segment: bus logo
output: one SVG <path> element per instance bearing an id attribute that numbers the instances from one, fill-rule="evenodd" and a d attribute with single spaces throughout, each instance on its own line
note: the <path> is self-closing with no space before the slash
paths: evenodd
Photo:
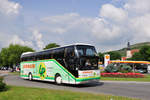
<path id="1" fill-rule="evenodd" d="M 22 68 L 35 68 L 35 64 L 26 64 L 22 66 L 24 67 Z"/>
<path id="2" fill-rule="evenodd" d="M 46 76 L 46 67 L 44 63 L 40 63 L 39 66 L 39 74 L 41 79 L 44 80 Z"/>

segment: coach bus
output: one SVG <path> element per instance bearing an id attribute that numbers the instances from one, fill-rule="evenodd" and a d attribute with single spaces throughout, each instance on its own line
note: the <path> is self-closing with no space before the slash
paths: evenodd
<path id="1" fill-rule="evenodd" d="M 72 45 L 61 47 L 50 49 L 38 52 L 31 52 L 23 53 L 21 56 L 21 61 L 20 66 L 21 68 L 20 73 L 20 77 L 25 79 L 34 80 L 39 80 L 55 82 L 57 84 L 65 83 L 72 84 L 79 84 L 97 81 L 101 80 L 100 79 L 100 71 L 98 67 L 98 61 L 99 57 L 98 57 L 94 46 L 86 44 L 75 44 L 73 45 Z"/>

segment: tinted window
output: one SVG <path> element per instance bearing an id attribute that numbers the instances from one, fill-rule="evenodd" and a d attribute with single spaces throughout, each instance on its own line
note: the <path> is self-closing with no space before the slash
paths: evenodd
<path id="1" fill-rule="evenodd" d="M 71 47 L 67 47 L 66 50 L 65 58 L 66 57 L 74 57 L 75 56 L 74 47 L 72 45 Z"/>
<path id="2" fill-rule="evenodd" d="M 82 45 L 78 45 L 77 47 L 77 51 L 79 56 L 97 56 L 96 50 L 95 49 L 93 46 L 87 46 L 83 45 L 85 46 Z"/>
<path id="3" fill-rule="evenodd" d="M 64 48 L 58 48 L 60 49 L 53 50 L 53 58 L 57 59 L 60 58 L 64 58 Z"/>
<path id="4" fill-rule="evenodd" d="M 51 59 L 52 53 L 52 51 L 44 51 L 43 54 L 43 59 Z"/>
<path id="5" fill-rule="evenodd" d="M 35 60 L 35 56 L 33 55 L 28 55 L 23 57 L 22 56 L 21 61 L 34 61 Z"/>
<path id="6" fill-rule="evenodd" d="M 38 52 L 36 55 L 36 60 L 42 60 L 43 58 L 43 56 L 41 52 Z"/>

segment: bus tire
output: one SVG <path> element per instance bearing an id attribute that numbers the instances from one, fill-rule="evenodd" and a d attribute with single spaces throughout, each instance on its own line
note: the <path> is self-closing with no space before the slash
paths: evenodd
<path id="1" fill-rule="evenodd" d="M 28 78 L 30 81 L 34 79 L 33 78 L 31 73 L 29 73 Z"/>
<path id="2" fill-rule="evenodd" d="M 56 74 L 55 77 L 55 83 L 58 85 L 62 84 L 62 79 L 60 74 Z"/>

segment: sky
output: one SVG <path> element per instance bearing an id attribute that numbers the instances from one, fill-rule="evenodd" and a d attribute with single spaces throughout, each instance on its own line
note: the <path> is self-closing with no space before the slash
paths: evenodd
<path id="1" fill-rule="evenodd" d="M 38 51 L 42 50 L 47 44 L 52 43 L 56 43 L 62 46 L 65 45 L 77 43 L 83 43 L 90 44 L 95 46 L 98 52 L 104 52 L 108 51 L 122 49 L 120 48 L 126 47 L 128 40 L 132 44 L 150 41 L 150 0 L 0 0 L 0 50 L 5 47 L 7 47 L 11 44 L 18 44 L 31 47 Z"/>

